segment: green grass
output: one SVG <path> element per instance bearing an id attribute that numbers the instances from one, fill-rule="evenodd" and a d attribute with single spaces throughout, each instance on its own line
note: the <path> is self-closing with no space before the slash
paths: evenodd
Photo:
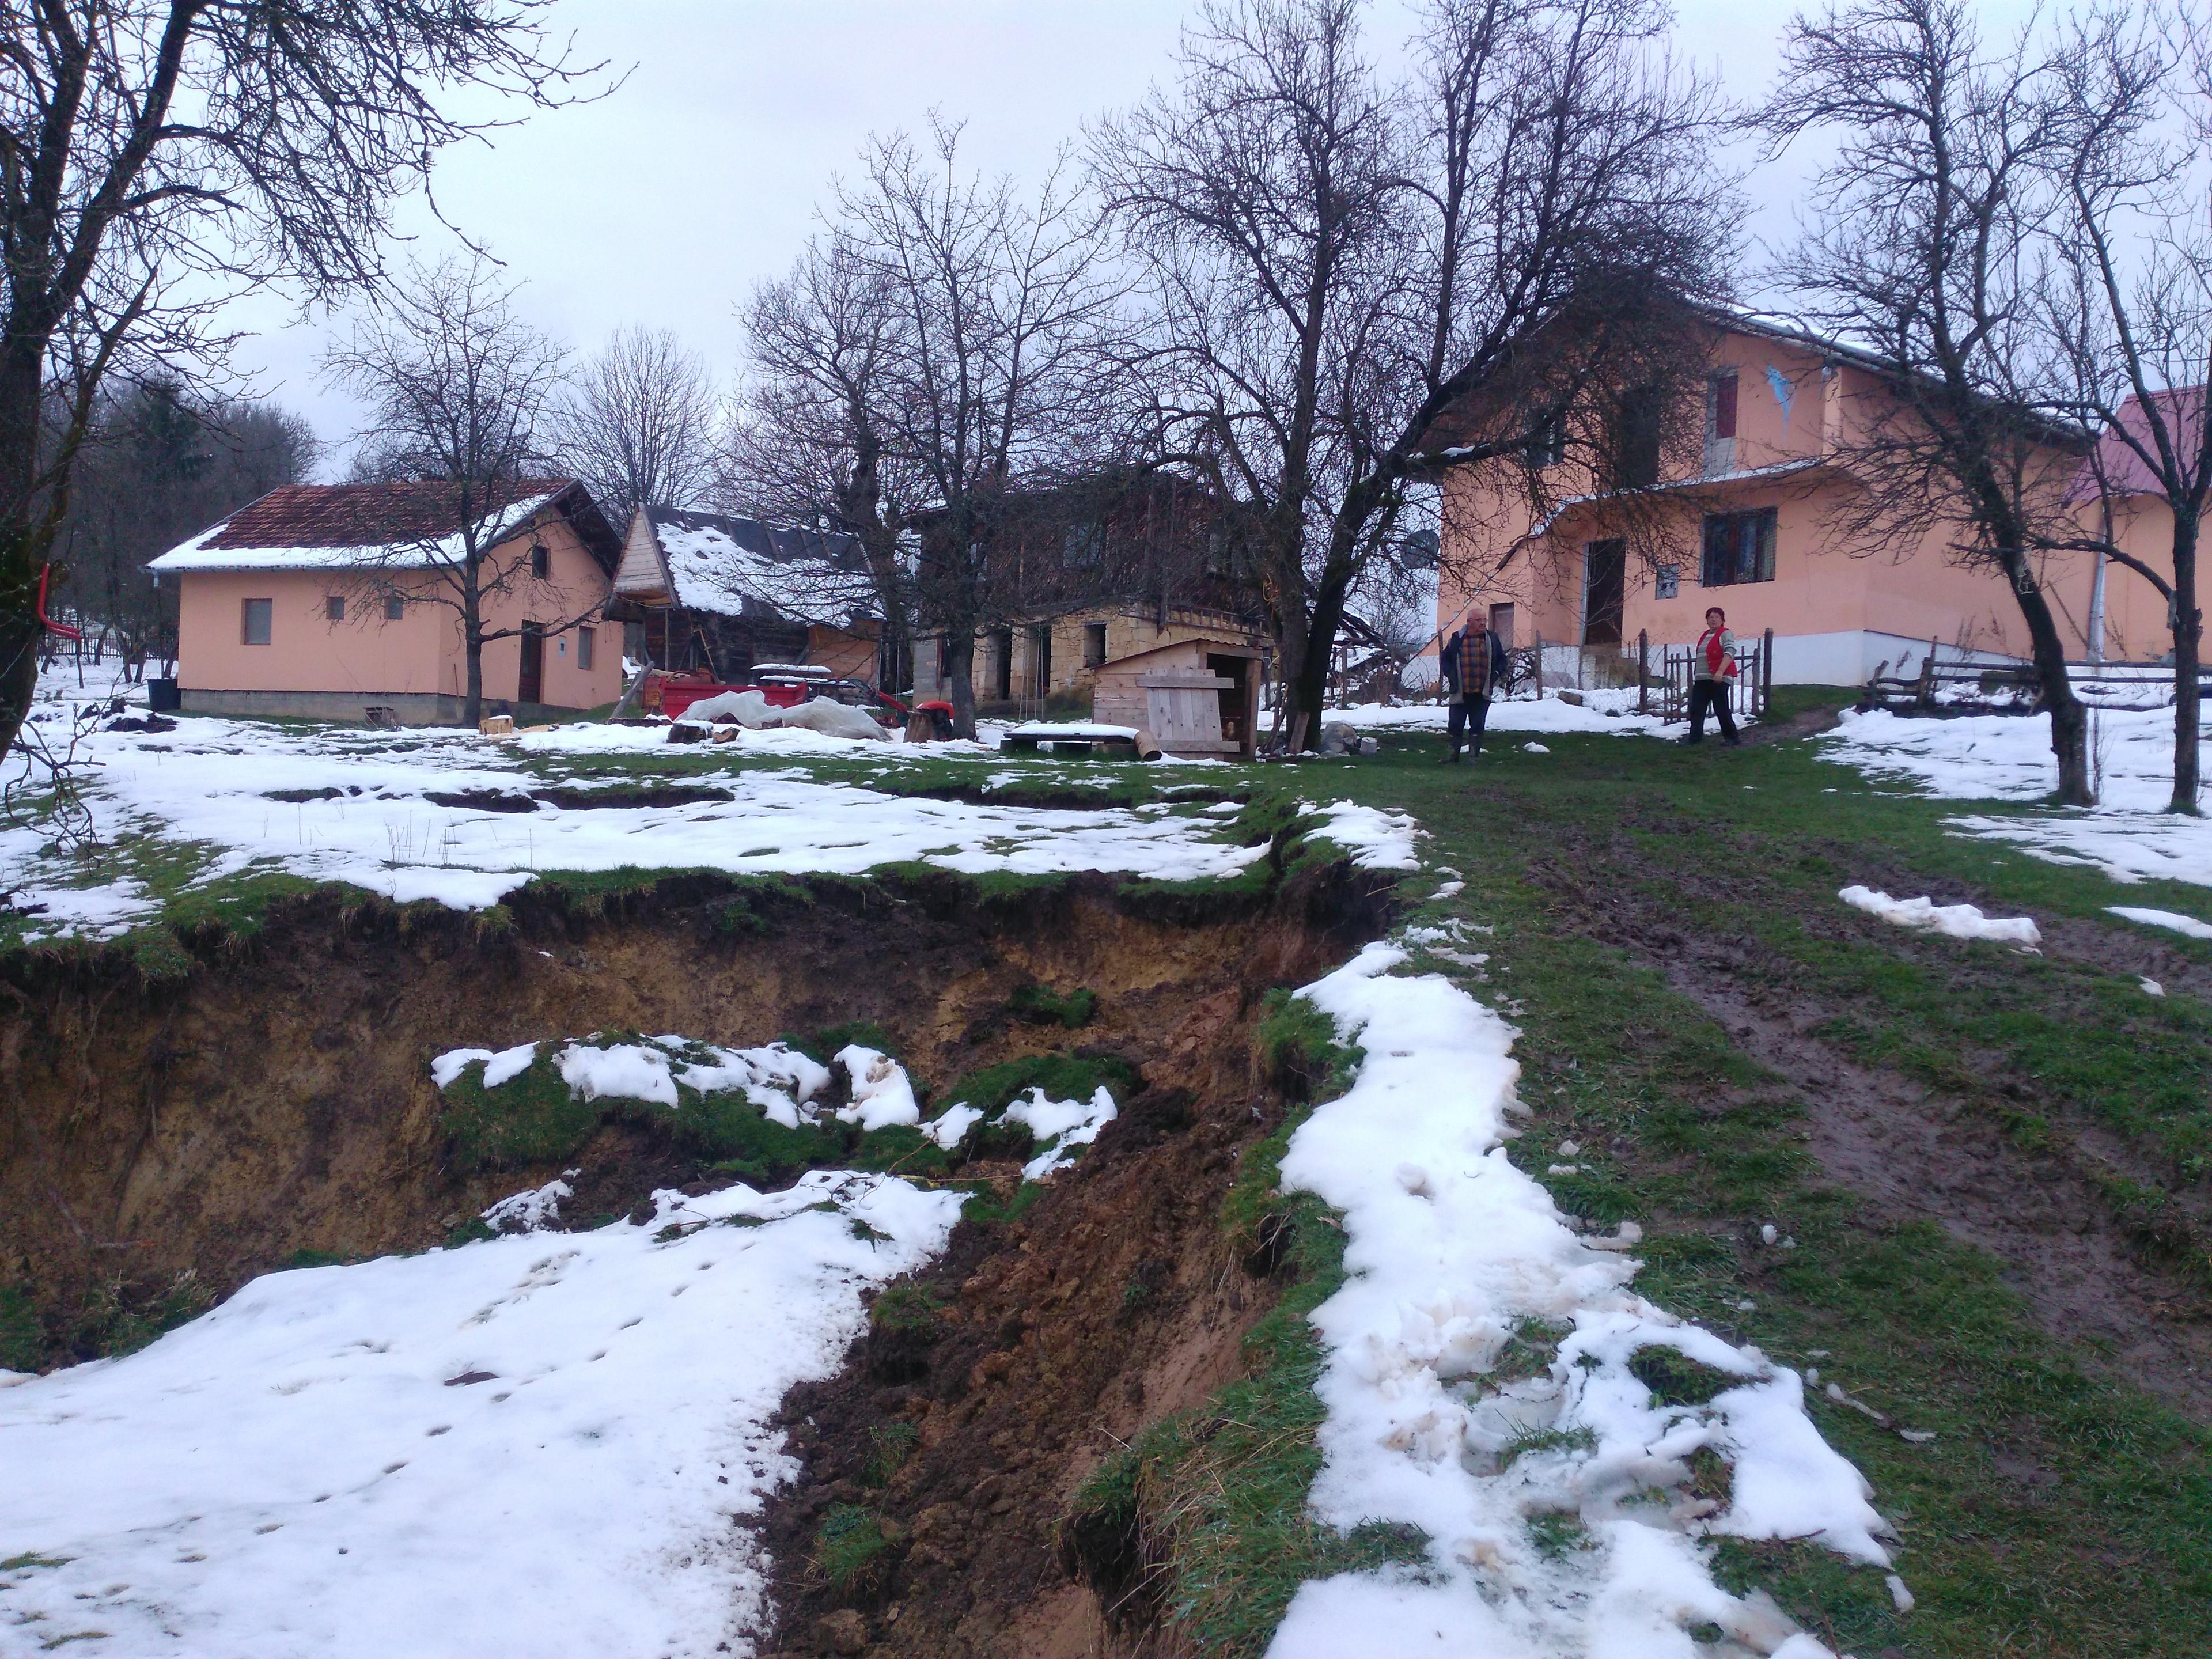
<path id="1" fill-rule="evenodd" d="M 811 1563 L 836 1595 L 856 1601 L 873 1593 L 889 1562 L 886 1556 L 890 1545 L 882 1518 L 874 1511 L 857 1504 L 832 1504 L 817 1527 Z"/>
<path id="2" fill-rule="evenodd" d="M 1010 1012 L 1024 1022 L 1042 1025 L 1056 1024 L 1071 1030 L 1087 1025 L 1096 1016 L 1098 1000 L 1096 992 L 1082 987 L 1063 995 L 1040 983 L 1029 983 L 1018 988 L 1007 1003 Z"/>
<path id="3" fill-rule="evenodd" d="M 1426 856 L 1465 875 L 1467 892 L 1439 911 L 1492 926 L 1487 980 L 1440 958 L 1423 963 L 1511 1007 L 1533 1124 L 1510 1151 L 1574 1215 L 1645 1225 L 1638 1288 L 1668 1308 L 1835 1380 L 1899 1423 L 1937 1437 L 1916 1445 L 1813 1390 L 1809 1407 L 1825 1435 L 1867 1474 L 1900 1534 L 1899 1565 L 1919 1605 L 1899 1616 L 1877 1576 L 1806 1545 L 1723 1545 L 1717 1562 L 1732 1583 L 1764 1589 L 1835 1650 L 1968 1659 L 2112 1652 L 2202 1659 L 2212 1614 L 2212 1437 L 2146 1396 L 2091 1348 L 2040 1329 L 1990 1256 L 1930 1226 L 1884 1227 L 1823 1177 L 1808 1151 L 1798 1097 L 1646 961 L 1620 948 L 1604 897 L 1620 894 L 1674 931 L 1650 943 L 1659 959 L 1705 941 L 1747 962 L 1749 977 L 1842 1009 L 1825 1038 L 1861 1064 L 1881 1065 L 1963 1097 L 2018 1143 L 2057 1145 L 2084 1126 L 2122 1136 L 2176 1186 L 2200 1177 L 2212 1080 L 2212 1021 L 2191 998 L 2146 999 L 2128 974 L 1905 933 L 1845 910 L 1834 892 L 1856 879 L 1908 896 L 1949 882 L 1994 915 L 2033 908 L 2121 928 L 2108 903 L 2212 911 L 2203 890 L 2148 884 L 2130 887 L 1945 830 L 1960 808 L 1869 783 L 1800 742 L 1732 751 L 1562 735 L 1543 763 L 1451 775 L 1430 764 L 1433 744 L 1387 739 L 1384 756 L 1346 770 L 1342 793 L 1412 810 L 1435 837 Z M 2183 1252 L 2172 1195 L 2155 1181 L 2112 1182 L 2115 1220 Z M 1667 1350 L 1644 1350 L 1636 1369 L 1660 1396 L 1690 1400 L 1720 1382 Z M 1766 1220 L 1796 1237 L 1794 1252 L 1747 1244 Z M 1580 1143 L 1578 1174 L 1548 1174 L 1565 1138 Z M 2160 941 L 2205 962 L 2204 945 Z"/>

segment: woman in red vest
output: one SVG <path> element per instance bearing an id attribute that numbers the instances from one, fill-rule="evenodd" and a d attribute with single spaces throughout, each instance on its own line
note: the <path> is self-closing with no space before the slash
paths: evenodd
<path id="1" fill-rule="evenodd" d="M 1702 742 L 1705 717 L 1708 708 L 1715 714 L 1724 741 L 1733 746 L 1741 743 L 1729 707 L 1729 693 L 1740 672 L 1734 653 L 1734 637 L 1727 628 L 1724 611 L 1716 605 L 1705 612 L 1706 629 L 1693 651 L 1693 676 L 1689 701 L 1690 732 L 1685 741 L 1692 744 Z"/>

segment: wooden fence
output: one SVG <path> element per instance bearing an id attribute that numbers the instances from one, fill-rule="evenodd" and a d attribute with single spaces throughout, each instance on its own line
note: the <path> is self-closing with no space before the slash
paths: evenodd
<path id="1" fill-rule="evenodd" d="M 1902 714 L 1948 715 L 2040 713 L 2045 706 L 2041 678 L 2032 662 L 1937 661 L 1938 639 L 1930 639 L 1928 654 L 1917 674 L 1887 676 L 1884 661 L 1865 684 L 1857 707 L 1863 711 L 1882 709 Z M 2094 708 L 2120 712 L 2148 712 L 2172 706 L 2171 663 L 2124 661 L 2068 665 L 2068 678 L 2078 697 Z M 2199 695 L 2212 695 L 2212 665 L 2199 671 Z"/>

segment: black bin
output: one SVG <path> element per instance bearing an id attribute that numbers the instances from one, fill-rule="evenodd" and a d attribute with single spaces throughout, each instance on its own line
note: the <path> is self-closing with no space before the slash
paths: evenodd
<path id="1" fill-rule="evenodd" d="M 180 693 L 179 683 L 175 678 L 149 678 L 145 681 L 149 712 L 159 714 L 178 712 L 180 708 Z"/>

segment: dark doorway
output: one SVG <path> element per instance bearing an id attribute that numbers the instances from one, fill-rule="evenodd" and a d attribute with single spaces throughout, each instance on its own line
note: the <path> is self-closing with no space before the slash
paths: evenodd
<path id="1" fill-rule="evenodd" d="M 1589 543 L 1586 550 L 1584 645 L 1619 645 L 1622 639 L 1625 586 L 1626 540 L 1615 538 Z"/>
<path id="2" fill-rule="evenodd" d="M 1516 606 L 1510 603 L 1491 605 L 1489 625 L 1491 633 L 1496 636 L 1504 647 L 1510 649 L 1516 646 Z"/>
<path id="3" fill-rule="evenodd" d="M 990 679 L 993 697 L 1000 701 L 1007 701 L 1012 697 L 1012 664 L 1014 635 L 1009 629 L 994 631 L 989 637 L 991 646 Z"/>
<path id="4" fill-rule="evenodd" d="M 525 622 L 520 636 L 520 662 L 517 702 L 526 705 L 543 702 L 544 634 L 541 623 Z"/>
<path id="5" fill-rule="evenodd" d="M 1031 630 L 1031 651 L 1034 676 L 1034 695 L 1040 698 L 1048 696 L 1052 690 L 1052 629 L 1049 624 L 1034 626 Z"/>

